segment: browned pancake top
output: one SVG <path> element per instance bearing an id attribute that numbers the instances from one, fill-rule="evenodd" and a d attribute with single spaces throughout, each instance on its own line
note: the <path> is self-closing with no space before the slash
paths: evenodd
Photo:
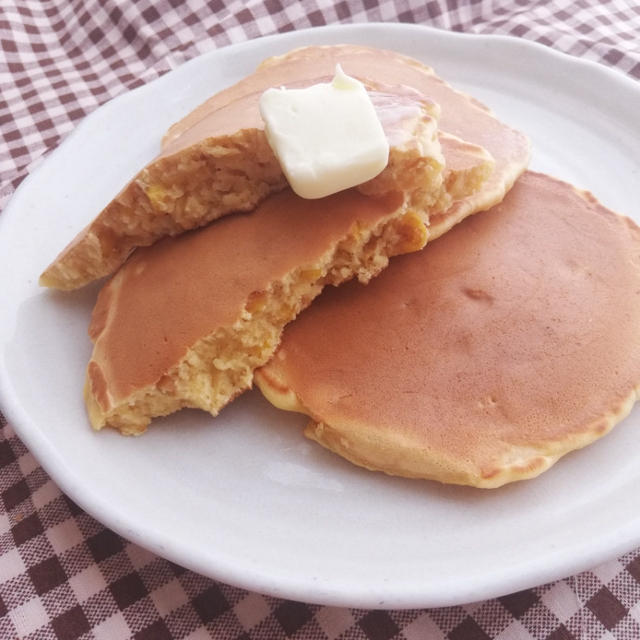
<path id="1" fill-rule="evenodd" d="M 184 124 L 177 138 L 166 137 L 162 155 L 167 156 L 210 138 L 218 138 L 232 135 L 244 129 L 264 129 L 264 124 L 259 111 L 259 100 L 265 88 L 240 96 L 232 102 L 214 110 L 202 112 L 197 109 L 194 113 L 198 113 L 200 117 L 194 118 L 191 113 L 180 122 Z M 399 147 L 408 142 L 413 142 L 413 136 L 416 120 L 423 118 L 429 118 L 428 114 L 438 114 L 438 108 L 434 102 L 410 87 L 379 85 L 377 90 L 370 90 L 369 94 L 390 146 Z M 295 81 L 283 83 L 289 88 L 300 88 L 321 82 L 330 82 L 332 77 L 311 75 Z"/>
<path id="2" fill-rule="evenodd" d="M 93 361 L 99 365 L 113 398 L 127 397 L 132 391 L 157 382 L 168 368 L 176 364 L 194 342 L 218 328 L 231 325 L 239 316 L 252 292 L 259 292 L 297 267 L 310 266 L 360 221 L 369 228 L 402 205 L 402 193 L 391 193 L 379 199 L 365 197 L 355 190 L 348 190 L 320 200 L 303 200 L 287 190 L 265 200 L 254 212 L 225 217 L 200 230 L 162 240 L 151 247 L 138 249 L 100 292 L 90 326 L 90 334 L 95 343 Z"/>
<path id="3" fill-rule="evenodd" d="M 504 169 L 514 163 L 521 164 L 528 154 L 528 144 L 521 134 L 506 127 L 492 116 L 479 102 L 456 91 L 435 75 L 431 69 L 413 60 L 395 52 L 353 45 L 338 45 L 322 47 L 311 46 L 295 50 L 283 56 L 271 58 L 262 63 L 256 72 L 208 100 L 169 130 L 167 140 L 173 139 L 200 122 L 206 122 L 213 112 L 239 100 L 240 106 L 252 94 L 259 94 L 267 88 L 285 85 L 291 86 L 298 82 L 321 76 L 331 76 L 337 63 L 341 64 L 345 72 L 355 77 L 388 85 L 404 85 L 412 88 L 439 105 L 441 109 L 440 128 L 465 140 L 486 148 L 496 160 L 495 180 L 502 180 Z"/>
<path id="4" fill-rule="evenodd" d="M 348 435 L 352 428 L 374 441 L 381 434 L 401 448 L 405 445 L 441 461 L 455 460 L 490 477 L 508 457 L 513 446 L 526 459 L 527 448 L 567 441 L 588 429 L 602 433 L 611 414 L 622 414 L 640 378 L 640 232 L 634 223 L 605 209 L 594 198 L 548 176 L 525 172 L 502 203 L 486 213 L 471 217 L 420 252 L 398 258 L 391 267 L 366 287 L 351 284 L 326 292 L 286 330 L 279 350 L 264 370 L 293 390 L 311 415 Z M 390 447 L 388 462 L 396 473 L 403 467 L 399 452 Z"/>

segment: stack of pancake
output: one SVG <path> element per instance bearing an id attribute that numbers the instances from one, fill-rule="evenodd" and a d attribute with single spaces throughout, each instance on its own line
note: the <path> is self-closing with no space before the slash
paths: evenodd
<path id="1" fill-rule="evenodd" d="M 40 277 L 43 284 L 69 290 L 113 272 L 99 295 L 89 331 L 95 347 L 88 367 L 85 397 L 93 427 L 113 426 L 126 434 L 142 433 L 152 418 L 190 406 L 215 414 L 254 381 L 276 406 L 310 415 L 306 435 L 358 465 L 392 474 L 486 487 L 535 476 L 566 453 L 604 434 L 631 409 L 640 381 L 640 230 L 629 220 L 607 210 L 591 196 L 553 178 L 525 171 L 529 156 L 527 137 L 498 121 L 484 105 L 450 87 L 425 65 L 392 52 L 347 45 L 303 48 L 263 62 L 254 74 L 210 99 L 169 130 L 160 156 L 140 172 Z M 270 86 L 308 86 L 329 78 L 337 63 L 367 86 L 391 146 L 388 168 L 370 182 L 319 200 L 304 200 L 292 193 L 266 140 L 258 109 L 259 96 Z"/>

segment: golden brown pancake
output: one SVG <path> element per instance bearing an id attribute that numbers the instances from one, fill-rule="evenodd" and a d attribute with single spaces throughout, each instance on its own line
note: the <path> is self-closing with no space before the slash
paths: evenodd
<path id="1" fill-rule="evenodd" d="M 336 63 L 340 63 L 346 73 L 367 82 L 368 86 L 375 87 L 377 83 L 410 87 L 439 104 L 441 111 L 439 126 L 441 130 L 486 149 L 495 161 L 495 170 L 480 190 L 471 196 L 459 199 L 446 212 L 432 216 L 430 237 L 438 237 L 468 215 L 488 208 L 501 201 L 505 193 L 528 164 L 529 144 L 525 136 L 496 119 L 487 107 L 469 96 L 454 89 L 436 75 L 431 68 L 416 60 L 395 52 L 355 45 L 305 47 L 265 60 L 255 73 L 211 98 L 169 129 L 165 141 L 170 144 L 213 112 L 249 93 L 264 91 L 266 88 L 299 81 L 312 75 L 333 73 Z"/>
<path id="2" fill-rule="evenodd" d="M 269 360 L 279 341 L 282 328 L 317 296 L 325 284 L 337 284 L 355 276 L 364 283 L 386 266 L 389 256 L 422 248 L 428 238 L 424 219 L 409 208 L 402 192 L 394 192 L 382 197 L 365 196 L 354 188 L 319 200 L 303 200 L 287 189 L 266 199 L 254 212 L 225 217 L 206 227 L 139 249 L 102 289 L 92 316 L 90 335 L 95 344 L 88 368 L 85 396 L 93 428 L 112 426 L 129 435 L 144 431 L 151 418 L 187 407 L 203 408 L 213 414 L 251 384 L 253 369 Z"/>
<path id="3" fill-rule="evenodd" d="M 278 162 L 267 141 L 258 107 L 261 92 L 251 92 L 207 115 L 170 142 L 155 160 L 139 172 L 107 206 L 73 241 L 42 274 L 39 284 L 62 289 L 75 289 L 114 271 L 136 247 L 149 245 L 164 236 L 175 235 L 200 226 L 231 212 L 251 210 L 269 194 L 283 189 L 287 184 Z M 437 201 L 442 190 L 443 159 L 437 134 L 438 106 L 409 87 L 380 86 L 370 94 L 390 144 L 389 163 L 382 173 L 359 188 L 366 194 L 380 194 L 393 190 L 411 191 L 417 204 L 430 207 Z M 317 80 L 328 80 L 315 74 L 303 80 L 302 84 L 312 84 Z"/>
<path id="4" fill-rule="evenodd" d="M 306 435 L 358 465 L 396 475 L 490 488 L 538 475 L 567 452 L 585 446 L 606 433 L 630 411 L 640 387 L 640 229 L 631 221 L 608 210 L 589 194 L 548 176 L 527 171 L 501 203 L 483 215 L 471 217 L 421 252 L 404 256 L 366 287 L 355 284 L 328 291 L 287 328 L 275 357 L 254 376 L 267 398 L 281 408 L 307 413 L 311 418 Z"/>

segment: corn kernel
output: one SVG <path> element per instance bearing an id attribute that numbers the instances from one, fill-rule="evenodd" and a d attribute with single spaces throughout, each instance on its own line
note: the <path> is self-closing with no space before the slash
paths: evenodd
<path id="1" fill-rule="evenodd" d="M 398 241 L 392 251 L 392 255 L 399 255 L 420 250 L 425 246 L 428 238 L 428 231 L 424 222 L 416 212 L 410 210 L 401 218 L 396 228 L 396 230 L 399 235 Z"/>

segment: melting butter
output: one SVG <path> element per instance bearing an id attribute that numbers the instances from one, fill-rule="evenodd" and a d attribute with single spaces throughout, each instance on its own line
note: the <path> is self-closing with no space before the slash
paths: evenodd
<path id="1" fill-rule="evenodd" d="M 301 197 L 311 199 L 321 198 L 365 182 L 379 174 L 388 164 L 389 145 L 382 126 L 372 102 L 363 84 L 356 79 L 346 75 L 338 63 L 332 83 L 317 84 L 304 89 L 271 88 L 264 92 L 260 101 L 260 112 L 264 121 L 267 138 L 293 191 Z"/>

